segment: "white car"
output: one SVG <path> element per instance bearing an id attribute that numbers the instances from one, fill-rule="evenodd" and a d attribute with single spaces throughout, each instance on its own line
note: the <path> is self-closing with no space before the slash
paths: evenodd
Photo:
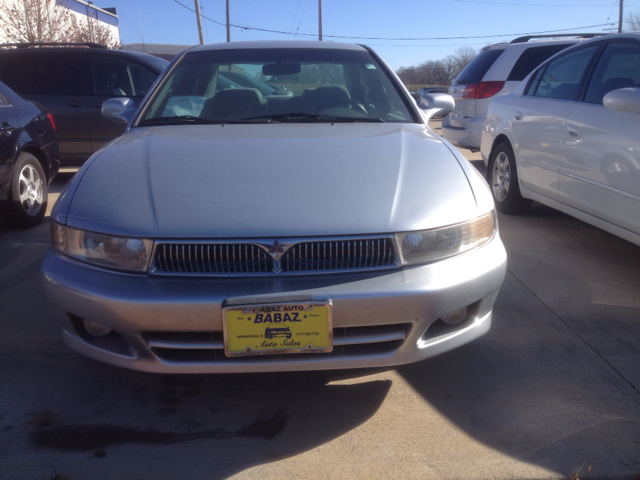
<path id="1" fill-rule="evenodd" d="M 442 136 L 456 146 L 476 151 L 480 148 L 481 134 L 488 106 L 495 96 L 511 92 L 530 72 L 544 61 L 563 49 L 599 34 L 565 34 L 552 37 L 537 35 L 520 37 L 508 43 L 503 43 L 487 46 L 465 67 L 452 84 L 449 90 L 455 101 L 455 109 L 444 118 L 442 125 Z"/>
<path id="2" fill-rule="evenodd" d="M 392 71 L 370 48 L 330 42 L 242 42 L 194 47 L 183 54 L 166 70 L 138 112 L 128 99 L 110 99 L 102 107 L 105 117 L 130 123 L 126 133 L 90 159 L 62 193 L 52 212 L 52 246 L 42 266 L 44 288 L 50 299 L 68 315 L 62 327 L 64 341 L 75 350 L 99 360 L 131 369 L 170 373 L 206 373 L 309 370 L 397 365 L 417 361 L 453 349 L 489 331 L 494 303 L 506 271 L 506 253 L 498 233 L 493 201 L 486 181 L 458 152 L 427 128 L 428 116 L 452 110 L 453 100 L 447 95 L 423 96 L 419 107 Z M 266 96 L 253 87 L 218 88 L 226 72 L 238 72 L 282 89 Z"/>
<path id="3" fill-rule="evenodd" d="M 482 133 L 481 152 L 487 167 L 487 175 L 498 210 L 505 213 L 516 213 L 527 209 L 533 200 L 557 209 L 634 243 L 640 244 L 640 33 L 612 35 L 590 40 L 559 53 L 541 66 L 510 94 L 496 98 L 490 105 Z"/>

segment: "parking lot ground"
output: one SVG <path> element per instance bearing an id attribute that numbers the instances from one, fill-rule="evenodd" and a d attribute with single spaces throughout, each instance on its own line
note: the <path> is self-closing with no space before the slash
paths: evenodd
<path id="1" fill-rule="evenodd" d="M 574 473 L 589 479 L 637 479 L 640 475 L 640 248 L 540 204 L 524 216 L 499 216 L 500 230 L 509 255 L 508 273 L 496 304 L 491 332 L 473 343 L 430 360 L 393 369 L 284 374 L 210 375 L 155 375 L 122 370 L 84 358 L 63 346 L 57 323 L 63 313 L 53 309 L 43 295 L 37 268 L 49 244 L 49 218 L 36 228 L 20 231 L 0 227 L 0 479 L 193 479 L 251 478 L 544 479 L 568 478 Z M 62 176 L 52 188 L 58 192 L 70 175 Z M 472 155 L 467 157 L 480 169 L 483 165 Z"/>

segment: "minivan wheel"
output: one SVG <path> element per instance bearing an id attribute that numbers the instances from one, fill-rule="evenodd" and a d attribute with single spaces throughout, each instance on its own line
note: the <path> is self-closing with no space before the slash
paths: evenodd
<path id="1" fill-rule="evenodd" d="M 14 166 L 10 185 L 9 220 L 16 225 L 23 227 L 31 227 L 41 223 L 46 211 L 48 196 L 47 180 L 43 169 L 36 157 L 23 151 L 18 158 Z"/>
<path id="2" fill-rule="evenodd" d="M 488 163 L 487 170 L 487 177 L 496 206 L 497 210 L 503 213 L 510 214 L 521 213 L 527 210 L 533 201 L 522 197 L 519 189 L 517 169 L 513 150 L 508 142 L 501 142 L 493 151 Z"/>

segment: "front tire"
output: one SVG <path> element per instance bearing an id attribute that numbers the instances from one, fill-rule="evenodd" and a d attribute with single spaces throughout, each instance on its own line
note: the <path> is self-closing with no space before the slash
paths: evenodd
<path id="1" fill-rule="evenodd" d="M 48 182 L 42 166 L 36 157 L 29 153 L 23 152 L 19 156 L 14 166 L 10 183 L 9 202 L 9 220 L 16 225 L 25 228 L 32 227 L 40 223 L 46 212 L 48 196 Z"/>
<path id="2" fill-rule="evenodd" d="M 523 198 L 519 189 L 517 168 L 514 155 L 513 150 L 508 142 L 501 142 L 493 151 L 489 160 L 487 168 L 487 178 L 498 211 L 508 214 L 524 213 L 530 206 L 533 201 Z"/>

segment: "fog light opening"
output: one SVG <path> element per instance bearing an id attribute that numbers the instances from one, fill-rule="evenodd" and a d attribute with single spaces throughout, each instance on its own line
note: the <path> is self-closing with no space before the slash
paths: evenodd
<path id="1" fill-rule="evenodd" d="M 420 339 L 421 342 L 432 340 L 438 337 L 451 334 L 464 329 L 472 324 L 477 315 L 481 300 L 471 304 L 443 314 L 427 327 L 426 331 L 422 335 Z"/>
<path id="2" fill-rule="evenodd" d="M 458 325 L 464 321 L 467 317 L 468 313 L 468 307 L 463 307 L 443 315 L 440 318 L 445 324 L 453 326 Z"/>
<path id="3" fill-rule="evenodd" d="M 112 332 L 112 329 L 108 327 L 98 323 L 83 319 L 83 326 L 86 331 L 91 335 L 95 337 L 104 337 L 108 335 Z"/>

